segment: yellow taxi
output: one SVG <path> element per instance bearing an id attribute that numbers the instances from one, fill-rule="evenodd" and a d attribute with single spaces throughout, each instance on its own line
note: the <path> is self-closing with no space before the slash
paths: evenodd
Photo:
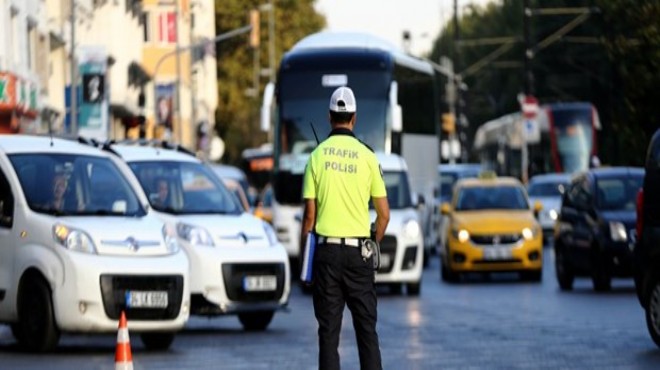
<path id="1" fill-rule="evenodd" d="M 524 280 L 541 281 L 543 244 L 542 230 L 535 217 L 543 206 L 538 201 L 531 209 L 525 188 L 518 179 L 507 177 L 498 177 L 491 173 L 486 173 L 477 178 L 461 180 L 455 185 L 451 203 L 442 203 L 441 212 L 449 218 L 446 232 L 447 238 L 440 253 L 441 265 L 441 279 L 453 283 L 459 280 L 461 273 L 472 272 L 495 272 L 510 271 L 519 272 Z"/>

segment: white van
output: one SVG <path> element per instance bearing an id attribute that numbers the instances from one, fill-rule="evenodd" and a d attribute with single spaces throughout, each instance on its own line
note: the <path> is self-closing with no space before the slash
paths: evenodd
<path id="1" fill-rule="evenodd" d="M 166 349 L 174 340 L 174 333 L 182 328 L 189 316 L 188 262 L 184 252 L 179 251 L 174 233 L 169 233 L 162 221 L 149 212 L 147 199 L 138 191 L 139 184 L 126 165 L 108 153 L 73 141 L 20 135 L 0 135 L 0 267 L 0 322 L 8 323 L 19 343 L 33 351 L 48 351 L 56 346 L 61 332 L 116 332 L 121 311 L 125 311 L 132 332 L 139 332 L 147 349 Z"/>
<path id="2" fill-rule="evenodd" d="M 418 213 L 410 189 L 406 162 L 403 158 L 395 154 L 386 154 L 378 152 L 376 154 L 381 166 L 390 208 L 390 221 L 380 245 L 381 251 L 381 265 L 376 275 L 376 283 L 387 283 L 394 292 L 399 292 L 405 283 L 408 295 L 420 295 L 424 252 L 423 236 L 421 230 Z M 371 210 L 371 218 L 375 219 L 375 211 Z"/>
<path id="3" fill-rule="evenodd" d="M 191 264 L 191 314 L 210 316 L 236 313 L 245 330 L 265 330 L 270 323 L 276 311 L 285 307 L 288 303 L 290 288 L 289 263 L 286 251 L 278 241 L 272 227 L 267 223 L 244 211 L 212 169 L 183 148 L 169 146 L 160 142 L 144 142 L 145 146 L 122 144 L 116 144 L 111 146 L 128 164 L 137 177 L 153 208 L 169 224 L 175 225 L 179 242 L 187 253 Z"/>

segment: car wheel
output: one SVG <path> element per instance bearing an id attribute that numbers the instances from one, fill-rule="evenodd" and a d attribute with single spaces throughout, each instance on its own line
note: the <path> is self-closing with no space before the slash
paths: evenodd
<path id="1" fill-rule="evenodd" d="M 459 274 L 451 270 L 451 268 L 447 266 L 443 263 L 441 261 L 440 271 L 441 269 L 441 279 L 446 282 L 453 283 L 454 283 L 458 282 L 460 278 Z"/>
<path id="2" fill-rule="evenodd" d="M 421 281 L 419 281 L 415 283 L 408 283 L 406 287 L 407 293 L 410 296 L 419 296 L 421 291 Z"/>
<path id="3" fill-rule="evenodd" d="M 431 255 L 430 250 L 428 250 L 425 248 L 424 247 L 423 258 L 423 268 L 425 268 L 429 266 Z"/>
<path id="4" fill-rule="evenodd" d="M 569 264 L 563 247 L 559 245 L 555 250 L 555 267 L 557 280 L 561 290 L 567 291 L 572 290 L 573 286 L 574 278 L 574 274 Z"/>
<path id="5" fill-rule="evenodd" d="M 522 280 L 526 281 L 535 282 L 541 282 L 542 280 L 542 273 L 541 269 L 536 271 L 525 271 L 521 273 L 521 276 Z"/>
<path id="6" fill-rule="evenodd" d="M 239 320 L 246 331 L 264 331 L 269 325 L 274 315 L 274 311 L 258 311 L 254 312 L 250 312 L 240 313 L 238 315 Z"/>
<path id="7" fill-rule="evenodd" d="M 174 341 L 175 333 L 171 332 L 152 332 L 150 333 L 142 333 L 140 336 L 143 343 L 146 349 L 150 351 L 163 351 L 168 349 Z"/>
<path id="8" fill-rule="evenodd" d="M 651 290 L 649 294 L 649 300 L 645 312 L 647 326 L 650 336 L 658 347 L 660 347 L 660 280 L 656 276 L 650 284 Z"/>
<path id="9" fill-rule="evenodd" d="M 60 334 L 55 322 L 51 293 L 47 283 L 41 277 L 35 276 L 26 276 L 20 286 L 18 301 L 18 323 L 12 326 L 12 330 L 19 344 L 30 351 L 39 352 L 46 352 L 55 348 L 59 340 Z"/>
<path id="10" fill-rule="evenodd" d="M 402 284 L 400 283 L 389 283 L 388 285 L 390 293 L 394 295 L 398 295 L 402 293 Z"/>

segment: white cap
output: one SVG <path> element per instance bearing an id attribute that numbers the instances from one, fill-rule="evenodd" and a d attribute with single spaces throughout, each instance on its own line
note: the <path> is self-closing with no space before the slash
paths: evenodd
<path id="1" fill-rule="evenodd" d="M 333 93 L 330 99 L 329 110 L 336 112 L 343 112 L 352 113 L 356 112 L 356 101 L 353 92 L 350 88 L 346 87 L 338 87 Z"/>

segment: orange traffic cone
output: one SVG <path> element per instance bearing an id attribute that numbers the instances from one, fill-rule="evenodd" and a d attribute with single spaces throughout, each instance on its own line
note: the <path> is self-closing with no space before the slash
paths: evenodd
<path id="1" fill-rule="evenodd" d="M 117 338 L 116 352 L 115 357 L 115 370 L 133 370 L 132 356 L 130 344 L 129 334 L 127 326 L 127 322 L 126 317 L 124 311 L 122 311 L 119 323 Z"/>

